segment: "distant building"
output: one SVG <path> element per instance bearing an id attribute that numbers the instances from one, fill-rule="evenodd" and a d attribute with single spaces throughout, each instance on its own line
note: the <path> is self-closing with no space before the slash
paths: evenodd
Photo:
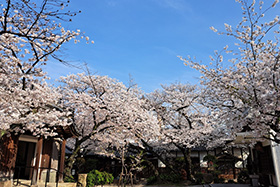
<path id="1" fill-rule="evenodd" d="M 273 142 L 274 141 L 266 140 L 260 141 L 254 140 L 258 142 L 253 146 L 255 147 L 249 147 L 249 154 L 247 166 L 249 174 L 251 178 L 251 180 L 253 180 L 258 181 L 255 183 L 259 183 L 265 186 L 280 186 L 280 145 Z M 237 133 L 237 137 L 235 141 L 233 142 L 236 144 L 247 144 L 254 139 L 255 139 L 255 136 L 247 132 L 242 132 L 244 133 Z"/>

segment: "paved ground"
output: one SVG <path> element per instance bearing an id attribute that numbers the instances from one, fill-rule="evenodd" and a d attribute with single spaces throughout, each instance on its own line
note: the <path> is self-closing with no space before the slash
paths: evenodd
<path id="1" fill-rule="evenodd" d="M 250 185 L 246 184 L 212 184 L 210 185 L 193 185 L 188 187 L 251 187 Z M 135 185 L 132 187 L 184 187 L 189 185 L 180 184 L 174 185 L 169 185 L 165 184 L 167 185 Z M 28 180 L 20 180 L 18 185 L 15 187 L 30 187 L 30 181 Z M 58 187 L 72 187 L 76 186 L 75 184 L 67 183 L 59 183 Z M 48 182 L 47 187 L 56 187 L 56 184 L 49 183 Z M 105 185 L 102 187 L 117 187 L 117 185 Z M 45 185 L 44 183 L 40 183 L 39 182 L 38 187 L 45 187 Z M 130 187 L 130 185 L 127 185 L 127 187 Z M 96 187 L 100 187 L 102 186 L 98 186 Z M 13 183 L 16 184 L 16 183 L 17 182 Z M 2 187 L 1 184 L 0 187 Z"/>
<path id="2" fill-rule="evenodd" d="M 213 184 L 209 185 L 199 185 L 189 186 L 192 187 L 211 187 L 209 186 L 214 187 L 252 187 L 250 185 L 246 184 Z"/>
<path id="3" fill-rule="evenodd" d="M 210 185 L 193 185 L 188 187 L 251 187 L 250 185 L 246 184 L 212 184 Z M 134 187 L 182 187 L 185 185 L 134 185 Z M 102 186 L 105 187 L 115 187 L 117 186 L 107 185 Z M 127 185 L 127 187 L 130 187 L 130 185 Z"/>
<path id="4" fill-rule="evenodd" d="M 251 187 L 250 185 L 238 184 L 212 184 L 210 185 L 197 185 L 187 186 L 190 187 Z M 146 185 L 134 185 L 134 187 L 182 187 L 185 185 L 152 185 L 154 186 Z M 29 187 L 29 184 L 22 184 L 22 183 L 17 186 L 13 186 L 16 187 Z M 48 184 L 47 187 L 56 187 L 56 184 Z M 102 187 L 116 187 L 118 186 L 112 185 L 105 185 Z M 45 187 L 45 184 L 38 184 L 38 187 Z M 63 185 L 65 184 L 60 184 L 57 186 L 62 187 L 67 187 Z M 127 187 L 130 187 L 130 185 L 127 185 Z M 101 186 L 96 186 L 99 187 Z"/>

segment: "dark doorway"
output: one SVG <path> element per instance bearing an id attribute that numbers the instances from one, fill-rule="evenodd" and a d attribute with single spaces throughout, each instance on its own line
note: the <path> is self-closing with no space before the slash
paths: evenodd
<path id="1" fill-rule="evenodd" d="M 30 180 L 32 175 L 32 164 L 34 157 L 36 143 L 23 141 L 19 141 L 18 144 L 18 148 L 16 161 L 16 165 L 14 177 L 15 178 L 25 179 Z"/>

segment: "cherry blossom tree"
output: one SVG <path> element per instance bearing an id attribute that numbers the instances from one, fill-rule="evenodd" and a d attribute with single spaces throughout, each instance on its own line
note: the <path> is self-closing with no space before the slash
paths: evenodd
<path id="1" fill-rule="evenodd" d="M 64 62 L 57 53 L 63 44 L 79 36 L 80 30 L 75 31 L 65 30 L 62 26 L 61 22 L 70 20 L 75 13 L 62 10 L 67 6 L 69 1 L 44 0 L 38 1 L 16 0 L 3 0 L 0 4 L 1 8 L 0 17 L 0 57 L 1 61 L 0 68 L 0 117 L 2 120 L 0 128 L 4 130 L 20 132 L 30 131 L 35 135 L 55 136 L 55 125 L 69 125 L 68 114 L 62 111 L 59 102 L 60 94 L 50 87 L 45 83 L 46 75 L 42 70 L 41 66 L 45 65 L 51 58 L 59 61 Z"/>
<path id="2" fill-rule="evenodd" d="M 61 89 L 63 94 L 63 101 L 64 105 L 73 110 L 74 122 L 76 129 L 80 132 L 81 136 L 75 140 L 74 145 L 73 153 L 70 157 L 67 165 L 66 172 L 69 172 L 72 167 L 75 160 L 81 150 L 97 150 L 99 154 L 113 155 L 105 149 L 110 145 L 117 148 L 124 147 L 128 142 L 139 143 L 139 137 L 148 141 L 154 137 L 158 136 L 157 120 L 155 116 L 143 107 L 145 101 L 141 99 L 141 93 L 139 89 L 135 88 L 128 88 L 122 83 L 106 76 L 92 75 L 88 75 L 84 74 L 71 75 L 60 78 L 63 85 Z"/>
<path id="3" fill-rule="evenodd" d="M 187 178 L 190 180 L 194 180 L 191 169 L 191 149 L 198 146 L 210 146 L 209 138 L 212 133 L 214 129 L 214 124 L 211 123 L 211 117 L 207 116 L 210 115 L 206 109 L 200 102 L 202 91 L 194 85 L 183 84 L 179 83 L 174 83 L 167 86 L 162 86 L 162 90 L 158 90 L 148 95 L 149 100 L 159 119 L 161 126 L 161 143 L 160 147 L 168 150 L 173 150 L 177 149 L 181 151 L 184 157 L 185 162 L 186 166 Z"/>
<path id="4" fill-rule="evenodd" d="M 38 136 L 42 135 L 47 136 L 53 136 L 57 135 L 56 130 L 57 125 L 64 126 L 69 125 L 71 121 L 69 117 L 72 114 L 59 107 L 61 106 L 58 99 L 54 97 L 60 97 L 61 95 L 52 88 L 45 83 L 38 84 L 33 82 L 29 89 L 28 86 L 24 91 L 20 88 L 16 87 L 12 87 L 7 91 L 8 88 L 0 87 L 1 93 L 1 107 L 0 111 L 1 123 L 1 129 L 7 131 L 5 132 L 23 133 L 26 131 L 31 132 L 34 136 Z M 26 85 L 29 86 L 29 83 Z"/>
<path id="5" fill-rule="evenodd" d="M 279 101 L 280 95 L 280 77 L 279 70 L 280 66 L 279 29 L 280 22 L 278 15 L 268 21 L 265 15 L 277 5 L 278 0 L 276 0 L 269 6 L 260 1 L 238 0 L 243 11 L 244 16 L 239 24 L 235 28 L 225 23 L 225 32 L 218 32 L 219 34 L 230 36 L 237 40 L 236 47 L 232 47 L 231 51 L 227 45 L 221 53 L 215 51 L 215 57 L 210 57 L 212 62 L 208 65 L 200 64 L 190 57 L 186 58 L 180 57 L 187 65 L 201 72 L 201 84 L 208 90 L 206 94 L 204 104 L 211 110 L 211 114 L 216 116 L 217 123 L 226 126 L 234 134 L 241 131 L 248 131 L 261 140 L 261 138 L 269 139 L 279 143 L 280 141 L 280 127 L 279 123 L 280 115 L 280 105 Z M 215 28 L 211 27 L 214 32 L 218 31 Z"/>

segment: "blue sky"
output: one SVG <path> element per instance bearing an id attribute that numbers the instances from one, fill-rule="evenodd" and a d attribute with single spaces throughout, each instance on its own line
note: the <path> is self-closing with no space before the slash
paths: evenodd
<path id="1" fill-rule="evenodd" d="M 160 88 L 160 84 L 168 84 L 177 81 L 194 84 L 198 82 L 199 73 L 183 65 L 183 64 L 176 55 L 184 56 L 191 55 L 206 63 L 209 61 L 209 55 L 212 55 L 214 50 L 220 50 L 227 44 L 232 45 L 233 41 L 229 38 L 225 36 L 219 36 L 208 28 L 212 26 L 220 30 L 224 27 L 224 23 L 228 23 L 234 26 L 241 20 L 242 15 L 240 5 L 233 0 L 72 0 L 69 8 L 72 10 L 81 10 L 82 13 L 73 18 L 73 22 L 64 24 L 66 28 L 75 29 L 80 29 L 96 43 L 94 44 L 85 44 L 85 40 L 77 44 L 70 42 L 63 47 L 63 57 L 75 64 L 80 63 L 87 63 L 92 72 L 102 75 L 107 75 L 123 82 L 128 83 L 130 73 L 137 84 L 146 92 L 150 92 L 155 89 Z M 80 70 L 64 66 L 62 64 L 50 62 L 47 66 L 46 70 L 53 79 L 72 73 L 82 72 Z"/>

